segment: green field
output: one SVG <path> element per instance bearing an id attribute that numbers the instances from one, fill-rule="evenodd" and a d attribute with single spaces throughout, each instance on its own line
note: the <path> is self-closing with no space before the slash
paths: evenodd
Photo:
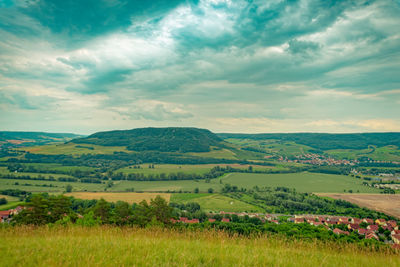
<path id="1" fill-rule="evenodd" d="M 343 192 L 351 189 L 354 193 L 358 192 L 363 193 L 379 193 L 378 189 L 373 188 L 362 185 L 362 180 L 348 176 L 314 173 L 308 173 L 273 174 L 261 174 L 237 173 L 229 174 L 222 178 L 222 182 L 249 189 L 255 186 L 260 186 L 276 187 L 281 186 L 293 188 L 300 192 Z"/>
<path id="2" fill-rule="evenodd" d="M 400 161 L 400 154 L 399 147 L 392 145 L 389 146 L 379 147 L 370 146 L 368 149 L 357 150 L 351 149 L 344 149 L 330 150 L 326 151 L 326 153 L 340 159 L 356 159 L 360 157 L 367 157 L 374 160 L 389 161 Z"/>
<path id="3" fill-rule="evenodd" d="M 66 143 L 64 144 L 55 144 L 39 146 L 18 148 L 18 150 L 22 151 L 26 151 L 35 154 L 44 154 L 53 155 L 60 154 L 71 155 L 94 154 L 111 154 L 115 152 L 128 152 L 125 147 L 111 146 L 103 146 L 88 144 L 80 144 L 82 145 L 71 143 Z"/>
<path id="4" fill-rule="evenodd" d="M 121 172 L 126 174 L 133 173 L 153 174 L 157 174 L 166 173 L 166 174 L 173 173 L 178 173 L 178 172 L 190 174 L 197 174 L 201 175 L 209 172 L 213 168 L 217 166 L 224 167 L 229 166 L 233 168 L 242 169 L 248 169 L 250 165 L 230 164 L 209 164 L 187 165 L 165 164 L 154 164 L 154 169 L 149 167 L 150 164 L 141 164 L 139 168 L 134 168 L 134 166 L 131 166 L 119 169 L 115 171 L 116 173 Z M 254 170 L 259 170 L 278 169 L 277 167 L 273 166 L 269 166 L 251 165 Z M 279 169 L 285 169 L 285 168 L 280 166 Z"/>
<path id="5" fill-rule="evenodd" d="M 70 227 L 55 228 L 43 227 L 9 227 L 0 229 L 0 261 L 2 266 L 322 266 L 400 266 L 400 258 L 398 253 L 391 252 L 387 249 L 377 252 L 351 244 L 318 241 L 308 242 L 292 240 L 278 236 L 266 236 L 252 237 L 230 236 L 226 233 L 209 230 L 199 231 L 179 231 L 157 228 L 94 227 L 90 228 Z"/>
<path id="6" fill-rule="evenodd" d="M 262 212 L 264 211 L 260 208 L 252 205 L 223 195 L 217 194 L 172 194 L 170 202 L 184 203 L 193 202 L 199 203 L 203 211 L 210 212 L 210 211 L 217 212 L 221 211 L 230 212 Z"/>
<path id="7" fill-rule="evenodd" d="M 72 176 L 64 174 L 48 173 L 40 173 L 22 172 L 11 172 L 6 168 L 8 167 L 0 167 L 0 174 L 7 175 L 7 174 L 11 174 L 14 176 L 25 176 L 38 177 L 39 175 L 47 179 L 51 177 L 56 178 L 56 179 L 60 177 L 72 177 Z"/>
<path id="8" fill-rule="evenodd" d="M 103 191 L 106 186 L 105 184 L 94 184 L 90 183 L 70 182 L 49 181 L 37 180 L 2 179 L 0 179 L 0 189 L 18 189 L 27 191 L 32 192 L 40 192 L 59 193 L 64 192 L 67 184 L 73 185 L 73 191 Z M 47 185 L 54 185 L 51 187 Z"/>

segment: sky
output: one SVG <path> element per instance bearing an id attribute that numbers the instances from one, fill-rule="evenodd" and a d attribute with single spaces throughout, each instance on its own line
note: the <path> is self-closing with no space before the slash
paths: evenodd
<path id="1" fill-rule="evenodd" d="M 67 132 L 86 134 L 105 130 L 171 126 L 207 128 L 215 132 L 267 133 L 272 132 L 375 132 L 400 131 L 400 0 L 357 1 L 336 0 L 253 0 L 167 0 L 138 1 L 130 0 L 0 0 L 0 130 Z"/>

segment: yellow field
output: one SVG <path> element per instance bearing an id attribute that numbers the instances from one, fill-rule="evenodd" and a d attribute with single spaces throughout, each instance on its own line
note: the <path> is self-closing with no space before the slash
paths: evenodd
<path id="1" fill-rule="evenodd" d="M 165 193 L 136 193 L 132 192 L 120 193 L 95 192 L 74 192 L 70 193 L 63 194 L 67 196 L 72 196 L 79 199 L 99 199 L 103 198 L 107 201 L 112 202 L 123 201 L 131 204 L 140 202 L 145 199 L 148 203 L 152 199 L 154 199 L 158 194 L 169 202 L 171 194 Z"/>
<path id="2" fill-rule="evenodd" d="M 123 227 L 95 227 L 91 228 L 71 227 L 54 228 L 44 227 L 0 227 L 0 266 L 302 266 L 400 266 L 400 258 L 398 254 L 387 249 L 375 252 L 349 244 L 326 243 L 317 241 L 311 242 L 305 242 L 270 236 L 262 235 L 258 237 L 249 238 L 237 236 L 230 236 L 226 233 L 208 230 L 200 231 L 178 231 L 165 228 L 146 228 L 142 229 Z"/>

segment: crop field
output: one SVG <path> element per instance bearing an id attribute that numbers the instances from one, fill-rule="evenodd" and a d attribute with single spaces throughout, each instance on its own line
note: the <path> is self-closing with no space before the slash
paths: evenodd
<path id="1" fill-rule="evenodd" d="M 199 231 L 179 231 L 157 228 L 133 228 L 107 227 L 103 226 L 90 228 L 72 227 L 53 228 L 43 227 L 12 227 L 0 228 L 0 261 L 2 266 L 321 266 L 400 266 L 400 258 L 398 254 L 389 250 L 373 251 L 350 244 L 326 243 L 318 241 L 308 242 L 292 240 L 278 236 L 262 236 L 249 238 L 237 236 L 230 236 L 226 233 L 211 230 Z"/>
<path id="2" fill-rule="evenodd" d="M 100 199 L 102 198 L 109 202 L 113 202 L 122 201 L 129 203 L 129 204 L 138 203 L 144 200 L 148 202 L 152 199 L 154 199 L 158 194 L 169 202 L 171 194 L 165 193 L 134 193 L 132 192 L 122 193 L 100 192 L 74 192 L 70 193 L 63 194 L 66 196 L 72 196 L 79 199 Z"/>
<path id="3" fill-rule="evenodd" d="M 335 157 L 340 158 L 355 159 L 359 157 L 366 157 L 370 158 L 374 160 L 393 161 L 400 161 L 400 154 L 399 147 L 392 145 L 388 145 L 390 146 L 378 147 L 371 146 L 367 149 L 360 150 L 344 149 L 331 150 L 325 151 L 329 154 Z"/>
<path id="4" fill-rule="evenodd" d="M 63 174 L 49 173 L 39 173 L 21 172 L 11 172 L 6 168 L 8 167 L 0 167 L 0 174 L 5 174 L 3 175 L 11 174 L 15 176 L 27 176 L 36 177 L 41 176 L 47 178 L 47 179 L 51 177 L 56 178 L 56 179 L 60 177 L 71 177 L 73 176 Z"/>
<path id="5" fill-rule="evenodd" d="M 166 174 L 173 173 L 178 173 L 178 172 L 190 174 L 199 174 L 199 175 L 207 173 L 213 168 L 217 166 L 224 167 L 229 166 L 233 168 L 244 169 L 248 169 L 251 165 L 254 170 L 258 170 L 275 169 L 275 166 L 262 166 L 258 165 L 238 164 L 207 164 L 187 165 L 165 164 L 154 164 L 154 168 L 149 168 L 149 164 L 135 165 L 141 168 L 135 168 L 132 166 L 127 167 L 116 170 L 115 172 L 121 172 L 126 174 L 133 173 L 153 174 L 157 174 L 166 173 Z"/>
<path id="6" fill-rule="evenodd" d="M 84 183 L 76 182 L 64 182 L 54 181 L 32 180 L 8 179 L 0 179 L 0 189 L 18 189 L 33 192 L 40 192 L 59 193 L 64 192 L 67 185 L 69 184 L 73 187 L 73 191 L 103 191 L 106 186 L 105 184 Z"/>
<path id="7" fill-rule="evenodd" d="M 235 173 L 229 174 L 222 178 L 222 182 L 245 188 L 251 188 L 255 186 L 260 186 L 275 187 L 282 186 L 290 188 L 294 188 L 299 192 L 332 192 L 336 193 L 351 190 L 354 192 L 367 193 L 374 193 L 380 191 L 377 189 L 362 185 L 362 180 L 348 176 L 314 173 L 305 173 L 273 174 L 262 174 L 240 173 Z"/>
<path id="8" fill-rule="evenodd" d="M 114 181 L 115 185 L 108 190 L 113 191 L 125 191 L 134 187 L 134 191 L 146 191 L 150 192 L 171 191 L 189 191 L 193 192 L 194 188 L 199 188 L 200 192 L 207 192 L 208 188 L 213 188 L 214 191 L 218 191 L 222 188 L 222 184 L 219 183 L 217 179 L 213 179 L 210 183 L 206 183 L 205 180 L 185 180 L 177 181 L 179 180 L 169 181 Z"/>
<path id="9" fill-rule="evenodd" d="M 212 158 L 216 158 L 233 159 L 237 159 L 237 155 L 232 151 L 228 149 L 221 149 L 219 150 L 212 150 L 208 152 L 188 153 L 190 155 L 201 157 Z"/>
<path id="10" fill-rule="evenodd" d="M 35 154 L 43 154 L 54 155 L 61 154 L 70 155 L 93 154 L 111 154 L 114 152 L 128 152 L 125 147 L 109 146 L 103 146 L 88 144 L 80 144 L 82 145 L 71 143 L 67 143 L 63 144 L 56 144 L 28 147 L 19 148 L 18 150 L 25 151 Z"/>
<path id="11" fill-rule="evenodd" d="M 400 219 L 400 195 L 384 194 L 318 194 L 319 196 L 323 196 L 330 197 L 336 199 L 340 199 L 348 201 L 362 207 L 365 207 L 370 209 L 375 210 L 391 215 Z"/>
<path id="12" fill-rule="evenodd" d="M 216 212 L 222 211 L 231 212 L 263 212 L 263 210 L 258 207 L 252 205 L 223 195 L 217 194 L 173 194 L 171 198 L 171 202 L 183 203 L 194 202 L 198 203 L 204 211 L 209 212 L 211 211 Z"/>

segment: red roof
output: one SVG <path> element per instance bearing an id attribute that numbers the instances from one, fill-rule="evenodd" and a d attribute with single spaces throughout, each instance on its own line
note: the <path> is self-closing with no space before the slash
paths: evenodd
<path id="1" fill-rule="evenodd" d="M 359 230 L 358 228 L 358 233 L 361 235 L 363 235 L 367 233 L 369 231 L 367 229 L 361 228 Z"/>
<path id="2" fill-rule="evenodd" d="M 211 222 L 215 222 L 217 220 L 215 219 L 209 218 L 208 221 Z"/>
<path id="3" fill-rule="evenodd" d="M 4 211 L 0 211 L 0 216 L 2 217 L 6 217 L 10 216 L 11 212 L 11 210 L 8 210 Z"/>
<path id="4" fill-rule="evenodd" d="M 376 231 L 380 228 L 379 227 L 378 225 L 369 225 L 368 224 L 367 229 L 371 230 Z"/>
<path id="5" fill-rule="evenodd" d="M 344 234 L 349 235 L 349 232 L 347 231 L 343 231 L 337 228 L 336 228 L 332 231 L 336 234 Z"/>
<path id="6" fill-rule="evenodd" d="M 225 222 L 230 222 L 229 218 L 222 218 L 222 220 L 220 221 Z"/>

